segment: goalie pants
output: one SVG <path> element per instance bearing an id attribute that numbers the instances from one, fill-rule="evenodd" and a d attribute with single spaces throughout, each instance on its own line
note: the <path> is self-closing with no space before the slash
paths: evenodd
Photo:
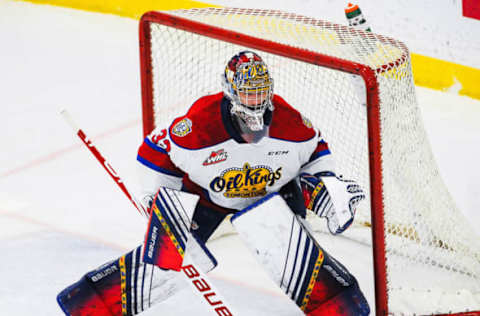
<path id="1" fill-rule="evenodd" d="M 236 210 L 221 207 L 210 202 L 203 193 L 201 188 L 190 182 L 187 182 L 187 184 L 183 186 L 182 191 L 200 195 L 200 200 L 195 210 L 193 218 L 192 231 L 202 242 L 206 243 L 207 241 L 227 215 L 236 213 Z M 303 196 L 300 188 L 294 179 L 281 188 L 279 193 L 286 202 L 292 211 L 303 218 L 306 216 L 306 210 L 304 204 Z"/>

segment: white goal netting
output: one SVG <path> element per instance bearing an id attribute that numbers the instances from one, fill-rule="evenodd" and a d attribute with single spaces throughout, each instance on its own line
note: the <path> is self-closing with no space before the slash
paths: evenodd
<path id="1" fill-rule="evenodd" d="M 338 170 L 347 178 L 357 179 L 367 193 L 367 201 L 362 202 L 355 220 L 357 228 L 369 231 L 371 226 L 370 211 L 370 198 L 369 137 L 373 137 L 367 126 L 366 86 L 360 76 L 337 70 L 342 63 L 366 65 L 374 71 L 377 83 L 380 113 L 380 143 L 385 236 L 386 280 L 389 313 L 398 314 L 426 314 L 460 312 L 480 310 L 480 242 L 453 201 L 438 172 L 422 122 L 416 99 L 408 50 L 402 43 L 392 39 L 334 24 L 279 11 L 207 8 L 202 9 L 171 11 L 167 13 L 210 25 L 332 57 L 332 67 L 324 67 L 267 52 L 267 48 L 254 49 L 265 61 L 275 81 L 274 91 L 312 121 L 321 131 L 336 159 Z M 230 57 L 242 50 L 250 48 L 252 41 L 239 45 L 153 22 L 150 26 L 151 63 L 148 67 L 152 77 L 152 101 L 155 126 L 168 126 L 172 118 L 185 112 L 192 103 L 201 96 L 221 91 L 220 75 Z"/>

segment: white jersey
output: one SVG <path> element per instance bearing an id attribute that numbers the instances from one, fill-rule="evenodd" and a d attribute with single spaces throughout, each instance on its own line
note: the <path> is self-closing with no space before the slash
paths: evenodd
<path id="1" fill-rule="evenodd" d="M 192 105 L 187 114 L 174 120 L 169 128 L 157 128 L 148 136 L 140 147 L 137 159 L 141 165 L 141 178 L 144 195 L 153 195 L 162 186 L 185 190 L 200 195 L 202 200 L 225 209 L 240 210 L 245 208 L 269 193 L 278 191 L 283 186 L 303 172 L 314 174 L 321 171 L 333 171 L 333 161 L 327 144 L 310 122 L 278 96 L 274 96 L 273 101 L 274 109 L 269 128 L 268 134 L 257 143 L 246 143 L 234 128 L 228 108 L 228 102 L 223 96 L 223 92 L 201 98 Z"/>

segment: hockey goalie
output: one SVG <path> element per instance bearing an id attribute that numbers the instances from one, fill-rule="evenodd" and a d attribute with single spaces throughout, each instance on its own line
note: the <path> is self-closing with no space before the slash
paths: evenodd
<path id="1" fill-rule="evenodd" d="M 274 93 L 274 82 L 265 63 L 259 55 L 251 51 L 242 51 L 229 60 L 222 74 L 222 91 L 212 95 L 203 96 L 192 105 L 186 114 L 173 120 L 172 125 L 155 129 L 140 146 L 137 157 L 142 189 L 141 203 L 150 211 L 150 220 L 144 244 L 118 259 L 110 262 L 87 274 L 59 294 L 57 299 L 66 315 L 135 315 L 155 304 L 168 299 L 183 287 L 180 272 L 185 252 L 191 253 L 194 261 L 207 271 L 215 267 L 216 261 L 205 245 L 209 238 L 228 214 L 233 214 L 231 221 L 241 238 L 277 284 L 306 315 L 369 315 L 370 308 L 354 276 L 319 245 L 305 220 L 307 210 L 325 219 L 331 234 L 340 234 L 351 225 L 354 218 L 356 206 L 365 196 L 359 185 L 336 174 L 334 158 L 319 130 L 281 97 Z M 224 310 L 217 315 L 232 315 Z"/>

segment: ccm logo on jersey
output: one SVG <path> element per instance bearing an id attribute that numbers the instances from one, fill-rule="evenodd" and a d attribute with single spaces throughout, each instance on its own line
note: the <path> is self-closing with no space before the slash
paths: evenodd
<path id="1" fill-rule="evenodd" d="M 289 153 L 289 151 L 288 150 L 284 151 L 286 150 L 282 150 L 280 151 L 272 151 L 268 152 L 268 155 L 271 156 L 284 155 Z"/>
<path id="2" fill-rule="evenodd" d="M 270 167 L 262 165 L 252 167 L 246 162 L 242 168 L 231 168 L 222 172 L 221 176 L 217 177 L 211 181 L 210 188 L 215 192 L 220 192 L 224 191 L 223 195 L 228 198 L 251 198 L 266 195 L 266 187 L 274 185 L 276 181 L 280 179 L 282 175 L 281 172 L 282 167 L 280 167 L 274 172 Z"/>
<path id="3" fill-rule="evenodd" d="M 217 151 L 212 151 L 212 152 L 208 158 L 203 162 L 203 165 L 206 166 L 224 161 L 226 160 L 228 156 L 224 149 L 221 149 Z"/>

